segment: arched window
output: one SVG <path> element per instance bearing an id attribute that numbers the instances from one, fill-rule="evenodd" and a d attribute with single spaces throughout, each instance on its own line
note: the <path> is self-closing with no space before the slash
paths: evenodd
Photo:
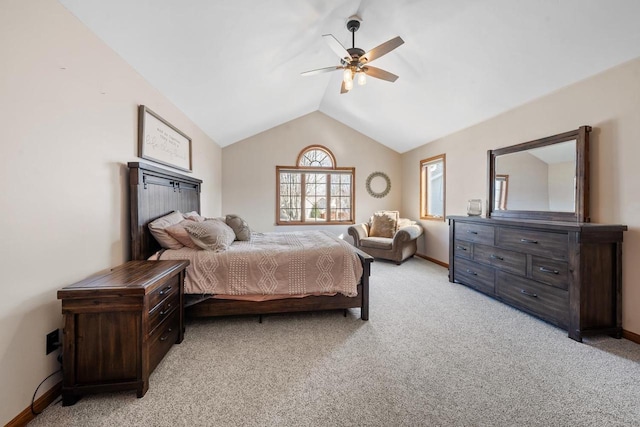
<path id="1" fill-rule="evenodd" d="M 298 225 L 324 223 L 329 224 L 352 224 L 354 217 L 354 182 L 355 168 L 341 168 L 337 167 L 335 158 L 328 148 L 318 145 L 313 145 L 302 150 L 298 156 L 295 166 L 276 166 L 277 207 L 276 220 L 277 225 Z"/>

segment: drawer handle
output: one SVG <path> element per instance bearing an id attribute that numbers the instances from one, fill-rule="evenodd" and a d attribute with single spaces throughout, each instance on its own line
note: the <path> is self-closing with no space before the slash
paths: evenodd
<path id="1" fill-rule="evenodd" d="M 161 337 L 160 337 L 159 341 L 164 342 L 162 341 L 166 341 L 169 337 L 169 333 L 173 332 L 172 331 L 172 330 L 170 327 L 167 332 L 168 332 L 168 334 Z"/>
<path id="2" fill-rule="evenodd" d="M 466 272 L 475 276 L 477 276 L 477 273 L 469 269 L 466 269 Z"/>
<path id="3" fill-rule="evenodd" d="M 159 314 L 161 315 L 159 316 L 163 316 L 170 312 L 171 307 L 171 303 L 167 304 L 163 311 L 162 309 Z"/>
<path id="4" fill-rule="evenodd" d="M 538 241 L 536 240 L 534 240 L 522 238 L 522 239 L 519 240 L 524 243 L 538 244 Z"/>
<path id="5" fill-rule="evenodd" d="M 558 275 L 559 273 L 559 271 L 558 270 L 548 269 L 544 267 L 539 267 L 539 271 L 546 273 L 548 273 Z"/>
<path id="6" fill-rule="evenodd" d="M 504 260 L 504 258 L 494 254 L 492 254 L 491 253 L 490 258 L 495 259 L 502 261 Z"/>
<path id="7" fill-rule="evenodd" d="M 456 246 L 456 250 L 457 249 L 465 251 L 467 250 L 467 248 L 462 246 Z"/>
<path id="8" fill-rule="evenodd" d="M 170 291 L 172 288 L 172 286 L 170 285 L 166 287 L 159 292 L 159 295 L 163 295 Z"/>
<path id="9" fill-rule="evenodd" d="M 530 293 L 526 291 L 523 288 L 521 291 L 522 295 L 523 294 L 530 297 L 537 298 L 538 296 L 538 295 L 534 293 Z"/>
<path id="10" fill-rule="evenodd" d="M 479 232 L 468 230 L 467 231 L 468 234 L 472 234 L 477 235 L 478 233 Z"/>

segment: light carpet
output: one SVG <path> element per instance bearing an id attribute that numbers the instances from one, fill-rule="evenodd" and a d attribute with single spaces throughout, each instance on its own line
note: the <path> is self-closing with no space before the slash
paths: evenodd
<path id="1" fill-rule="evenodd" d="M 340 311 L 265 316 L 261 325 L 256 316 L 188 321 L 184 342 L 174 346 L 151 376 L 149 391 L 140 400 L 131 392 L 87 396 L 69 408 L 54 403 L 29 425 L 38 426 L 181 426 L 599 426 L 640 426 L 640 346 L 625 339 L 619 340 L 604 336 L 578 343 L 568 338 L 566 332 L 463 286 L 449 283 L 446 269 L 416 257 L 399 266 L 379 260 L 372 264 L 370 321 L 360 321 L 358 309 L 349 310 L 346 319 Z"/>

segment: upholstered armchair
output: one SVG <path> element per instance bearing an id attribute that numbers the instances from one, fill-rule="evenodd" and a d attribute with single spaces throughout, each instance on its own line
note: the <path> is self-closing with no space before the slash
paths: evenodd
<path id="1" fill-rule="evenodd" d="M 398 218 L 394 221 L 389 219 L 389 211 L 382 213 L 376 213 L 372 218 L 370 222 L 353 225 L 348 228 L 348 232 L 354 241 L 354 246 L 374 257 L 393 261 L 399 265 L 408 258 L 413 256 L 417 250 L 417 238 L 423 234 L 423 230 L 422 226 L 413 221 L 403 218 Z M 378 226 L 381 221 L 386 222 L 386 226 L 380 227 Z M 382 216 L 383 220 L 378 221 Z"/>

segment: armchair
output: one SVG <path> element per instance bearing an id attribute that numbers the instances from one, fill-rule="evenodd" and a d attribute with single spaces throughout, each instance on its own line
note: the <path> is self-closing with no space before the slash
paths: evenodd
<path id="1" fill-rule="evenodd" d="M 393 261 L 399 265 L 408 258 L 413 256 L 417 250 L 417 238 L 423 234 L 423 230 L 422 226 L 408 219 L 403 218 L 398 220 L 398 225 L 397 230 L 392 237 L 384 237 L 370 236 L 372 226 L 371 222 L 358 224 L 349 227 L 348 232 L 354 241 L 354 246 L 374 257 Z"/>

